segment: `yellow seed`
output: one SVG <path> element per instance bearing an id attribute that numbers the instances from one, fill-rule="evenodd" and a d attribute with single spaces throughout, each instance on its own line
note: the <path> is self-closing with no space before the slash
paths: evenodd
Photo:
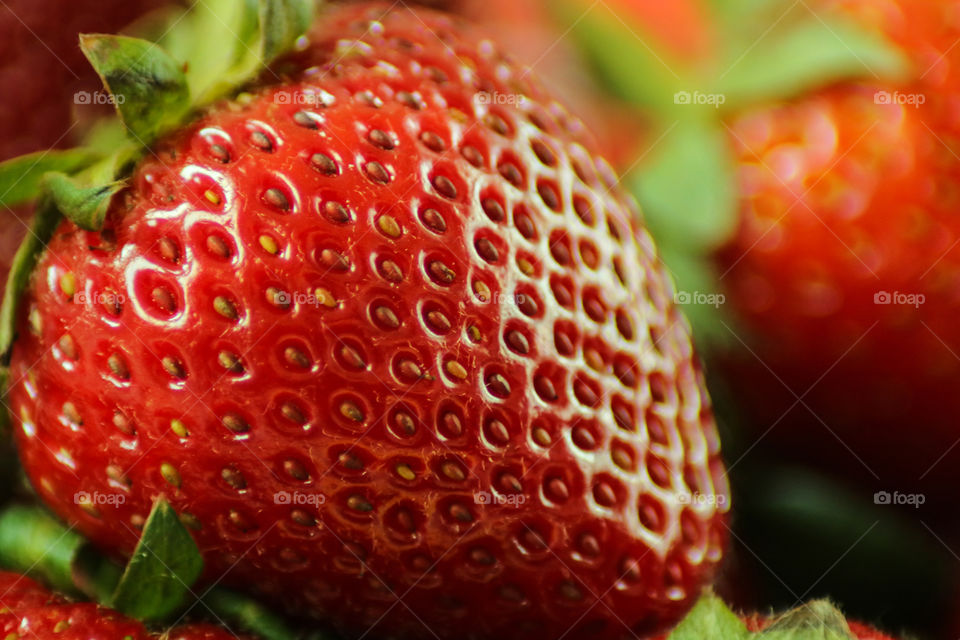
<path id="1" fill-rule="evenodd" d="M 474 281 L 473 286 L 474 293 L 481 302 L 486 303 L 491 300 L 491 293 L 490 289 L 486 283 L 479 281 Z"/>
<path id="2" fill-rule="evenodd" d="M 357 422 L 362 422 L 364 418 L 363 414 L 357 406 L 353 402 L 348 401 L 341 403 L 340 410 L 342 415 L 351 420 Z"/>
<path id="3" fill-rule="evenodd" d="M 214 191 L 209 189 L 205 191 L 204 196 L 211 204 L 217 205 L 221 204 L 221 197 Z"/>
<path id="4" fill-rule="evenodd" d="M 40 335 L 42 331 L 42 319 L 39 310 L 36 308 L 32 308 L 29 313 L 29 320 L 31 331 L 36 335 Z"/>
<path id="5" fill-rule="evenodd" d="M 338 305 L 336 300 L 330 291 L 324 288 L 316 288 L 315 295 L 319 303 L 328 308 L 334 308 Z"/>
<path id="6" fill-rule="evenodd" d="M 68 620 L 61 620 L 54 626 L 54 633 L 61 633 L 69 628 L 70 624 Z"/>
<path id="7" fill-rule="evenodd" d="M 378 220 L 377 224 L 380 230 L 389 237 L 396 238 L 401 235 L 401 228 L 394 217 L 387 215 L 382 215 Z"/>
<path id="8" fill-rule="evenodd" d="M 398 464 L 396 467 L 396 471 L 399 476 L 408 481 L 413 481 L 416 477 L 414 472 L 410 466 L 406 464 Z"/>
<path id="9" fill-rule="evenodd" d="M 545 429 L 541 428 L 534 429 L 533 436 L 534 440 L 539 446 L 546 447 L 550 445 L 551 441 L 550 435 Z"/>
<path id="10" fill-rule="evenodd" d="M 171 485 L 178 488 L 181 486 L 182 480 L 180 474 L 174 466 L 168 463 L 162 463 L 160 468 L 161 474 L 166 481 Z"/>
<path id="11" fill-rule="evenodd" d="M 262 248 L 266 251 L 271 254 L 277 254 L 279 250 L 279 247 L 275 239 L 267 235 L 261 235 L 259 238 L 259 242 Z"/>
<path id="12" fill-rule="evenodd" d="M 61 290 L 68 298 L 72 298 L 76 291 L 76 280 L 74 274 L 71 272 L 66 272 L 61 277 L 59 282 Z"/>
<path id="13" fill-rule="evenodd" d="M 185 438 L 190 435 L 188 430 L 185 425 L 181 420 L 177 419 L 172 419 L 170 425 L 171 429 L 177 436 L 181 438 Z"/>
<path id="14" fill-rule="evenodd" d="M 518 266 L 523 274 L 529 276 L 533 276 L 535 273 L 535 269 L 532 263 L 526 259 L 521 257 L 517 261 Z"/>
<path id="15" fill-rule="evenodd" d="M 613 449 L 611 455 L 614 462 L 620 469 L 629 470 L 632 468 L 632 461 L 628 453 L 622 449 Z"/>
<path id="16" fill-rule="evenodd" d="M 458 379 L 462 380 L 467 377 L 467 371 L 461 364 L 456 361 L 448 361 L 445 367 L 447 372 L 452 376 Z"/>
<path id="17" fill-rule="evenodd" d="M 474 342 L 478 342 L 482 340 L 482 335 L 480 329 L 475 325 L 470 325 L 467 329 L 467 333 L 470 339 Z"/>

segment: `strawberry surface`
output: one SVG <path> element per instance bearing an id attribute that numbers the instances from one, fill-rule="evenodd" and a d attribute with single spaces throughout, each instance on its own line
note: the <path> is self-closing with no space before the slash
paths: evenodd
<path id="1" fill-rule="evenodd" d="M 727 371 L 738 378 L 737 392 L 760 432 L 806 461 L 819 461 L 888 490 L 912 488 L 947 496 L 954 477 L 957 431 L 960 336 L 956 323 L 958 254 L 954 247 L 958 237 L 956 180 L 960 175 L 960 164 L 951 145 L 957 136 L 955 90 L 960 55 L 953 45 L 960 34 L 960 3 L 946 0 L 922 3 L 837 2 L 846 13 L 892 37 L 912 59 L 912 84 L 847 83 L 786 104 L 752 109 L 731 123 L 732 139 L 739 153 L 742 200 L 740 231 L 719 256 L 721 281 L 746 330 L 739 336 L 751 346 L 734 357 Z"/>
<path id="2" fill-rule="evenodd" d="M 10 396 L 23 466 L 44 501 L 103 548 L 129 553 L 154 499 L 164 493 L 194 533 L 212 578 L 255 590 L 298 615 L 326 619 L 353 638 L 368 632 L 403 637 L 620 638 L 664 629 L 687 610 L 722 558 L 728 497 L 715 426 L 685 321 L 672 304 L 672 287 L 634 210 L 581 124 L 488 41 L 443 14 L 375 5 L 337 7 L 321 16 L 303 51 L 275 66 L 262 85 L 166 138 L 137 167 L 99 234 L 62 223 L 33 275 L 12 360 Z"/>
<path id="3" fill-rule="evenodd" d="M 48 590 L 29 578 L 15 573 L 0 571 L 0 630 L 5 640 L 31 639 L 36 640 L 140 640 L 163 638 L 170 640 L 231 640 L 239 637 L 225 629 L 205 624 L 185 625 L 161 634 L 149 632 L 143 624 L 97 604 L 72 602 Z"/>

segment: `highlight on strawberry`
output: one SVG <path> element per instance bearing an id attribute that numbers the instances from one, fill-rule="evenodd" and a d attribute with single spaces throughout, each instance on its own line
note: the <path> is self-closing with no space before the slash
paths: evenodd
<path id="1" fill-rule="evenodd" d="M 94 128 L 82 148 L 32 154 L 0 165 L 3 205 L 36 204 L 35 224 L 16 255 L 0 313 L 0 350 L 9 358 L 7 398 L 19 459 L 37 498 L 104 554 L 129 561 L 118 581 L 115 570 L 85 570 L 94 587 L 80 591 L 139 619 L 163 621 L 217 584 L 251 594 L 293 618 L 337 630 L 346 637 L 615 638 L 651 635 L 674 627 L 712 580 L 724 555 L 730 502 L 713 413 L 685 319 L 673 304 L 674 291 L 642 219 L 584 126 L 492 41 L 451 15 L 376 2 L 323 5 L 316 16 L 309 1 L 210 2 L 174 16 L 155 42 L 130 36 L 82 35 L 79 45 L 103 81 L 119 116 Z M 21 572 L 42 559 L 20 520 L 11 519 L 13 565 Z M 222 597 L 209 608 L 236 617 L 254 604 Z M 72 554 L 53 571 L 65 588 L 78 583 Z"/>

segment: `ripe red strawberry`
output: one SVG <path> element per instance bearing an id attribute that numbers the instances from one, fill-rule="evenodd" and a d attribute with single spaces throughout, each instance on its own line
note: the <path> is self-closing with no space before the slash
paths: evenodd
<path id="1" fill-rule="evenodd" d="M 580 124 L 492 46 L 446 15 L 373 5 L 336 7 L 319 20 L 307 47 L 243 99 L 220 106 L 155 145 L 112 208 L 100 234 L 62 223 L 35 271 L 11 365 L 11 399 L 22 463 L 43 501 L 102 547 L 129 553 L 154 498 L 163 493 L 193 529 L 211 577 L 254 589 L 300 614 L 326 619 L 345 631 L 410 637 L 613 638 L 656 631 L 676 622 L 711 576 L 723 552 L 727 490 L 714 423 L 688 333 L 648 234 L 633 221 L 630 203 Z M 110 503 L 85 497 L 124 496 Z"/>
<path id="2" fill-rule="evenodd" d="M 786 104 L 754 109 L 735 119 L 730 130 L 739 155 L 742 201 L 740 229 L 720 255 L 721 282 L 746 331 L 740 333 L 753 353 L 742 350 L 727 369 L 737 377 L 737 393 L 760 432 L 793 454 L 867 479 L 879 489 L 909 491 L 910 487 L 951 496 L 956 477 L 960 371 L 960 330 L 955 320 L 960 303 L 956 291 L 960 255 L 955 246 L 960 230 L 956 185 L 960 167 L 953 144 L 958 135 L 954 90 L 960 54 L 953 45 L 960 36 L 960 2 L 942 0 L 922 3 L 843 2 L 846 11 L 892 37 L 912 58 L 914 81 L 900 85 L 844 84 Z"/>
<path id="3" fill-rule="evenodd" d="M 164 639 L 169 640 L 232 640 L 239 637 L 223 628 L 203 624 L 185 625 L 161 634 L 150 632 L 140 623 L 109 609 L 92 603 L 72 602 L 61 596 L 53 593 L 27 577 L 12 572 L 0 572 L 0 633 L 5 640 L 115 640 L 121 638 L 128 640 Z"/>

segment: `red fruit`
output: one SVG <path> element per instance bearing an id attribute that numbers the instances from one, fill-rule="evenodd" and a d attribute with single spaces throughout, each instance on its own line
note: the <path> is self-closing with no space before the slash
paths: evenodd
<path id="1" fill-rule="evenodd" d="M 614 638 L 662 629 L 680 619 L 722 558 L 728 493 L 714 423 L 688 333 L 648 234 L 631 220 L 631 203 L 579 124 L 490 45 L 447 16 L 376 5 L 336 7 L 319 21 L 306 50 L 276 68 L 286 74 L 280 84 L 255 89 L 243 102 L 222 105 L 153 147 L 110 212 L 107 230 L 92 234 L 62 223 L 34 274 L 11 366 L 11 400 L 23 465 L 45 503 L 104 548 L 129 553 L 154 499 L 163 493 L 193 529 L 211 578 L 256 590 L 299 615 L 323 618 L 346 632 L 439 637 Z M 75 501 L 77 491 L 125 500 Z"/>
<path id="2" fill-rule="evenodd" d="M 753 416 L 757 429 L 795 455 L 861 476 L 885 490 L 951 492 L 955 482 L 960 396 L 960 327 L 957 323 L 960 224 L 958 220 L 960 164 L 952 144 L 959 133 L 955 96 L 960 51 L 953 46 L 960 34 L 960 2 L 942 0 L 922 3 L 846 2 L 848 12 L 888 33 L 909 53 L 915 67 L 915 81 L 904 85 L 849 84 L 820 92 L 782 106 L 764 107 L 742 115 L 731 126 L 738 149 L 743 198 L 740 231 L 720 255 L 721 281 L 746 330 L 739 332 L 753 353 L 743 352 L 728 366 L 744 409 Z"/>
<path id="3" fill-rule="evenodd" d="M 200 624 L 182 626 L 162 634 L 150 633 L 141 623 L 109 609 L 92 603 L 75 603 L 49 591 L 27 577 L 9 572 L 0 572 L 0 595 L 3 605 L 0 609 L 0 634 L 7 640 L 25 639 L 44 640 L 143 640 L 164 638 L 170 640 L 234 640 L 239 637 L 224 629 L 210 625 Z"/>

